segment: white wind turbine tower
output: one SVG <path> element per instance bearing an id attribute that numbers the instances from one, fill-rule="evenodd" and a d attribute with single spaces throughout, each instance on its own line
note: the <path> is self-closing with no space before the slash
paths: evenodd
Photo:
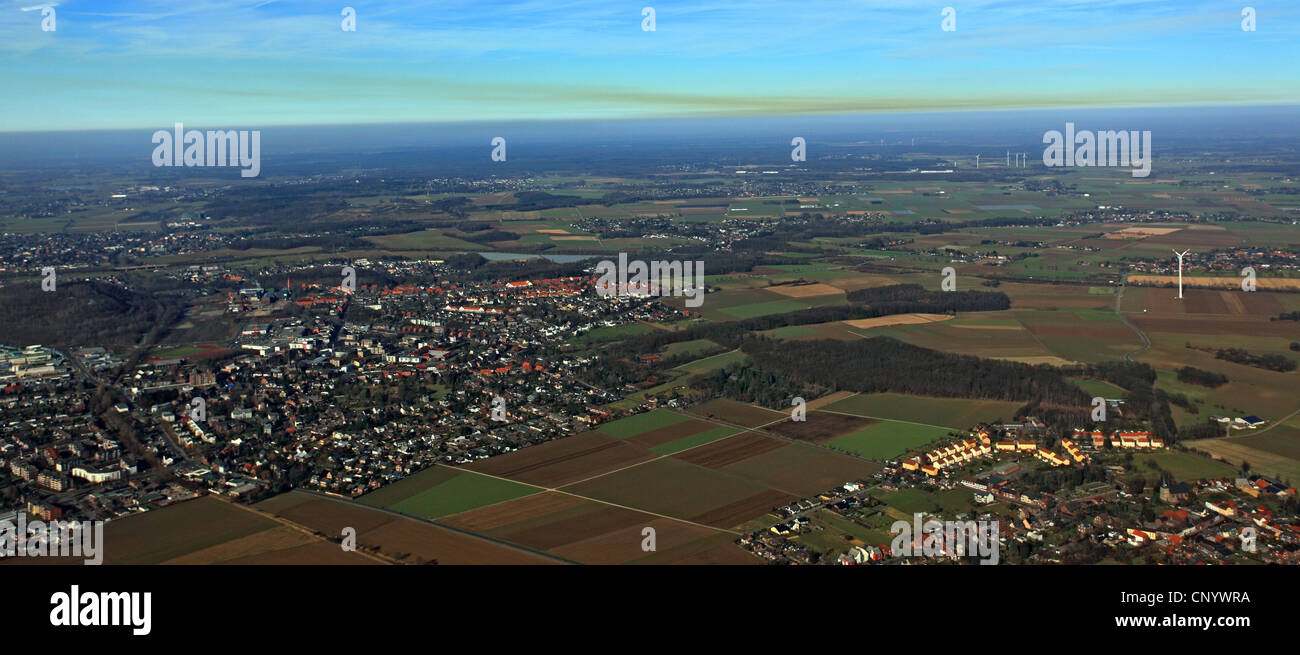
<path id="1" fill-rule="evenodd" d="M 980 156 L 978 153 L 976 156 L 976 164 L 977 170 L 980 166 Z"/>
<path id="2" fill-rule="evenodd" d="M 1174 250 L 1174 254 L 1177 256 L 1179 264 L 1178 283 L 1178 300 L 1183 298 L 1182 292 L 1183 272 L 1183 257 L 1191 251 L 1189 250 L 1180 253 Z"/>

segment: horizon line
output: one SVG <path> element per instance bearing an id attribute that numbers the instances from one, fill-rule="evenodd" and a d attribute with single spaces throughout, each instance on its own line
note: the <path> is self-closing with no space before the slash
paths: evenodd
<path id="1" fill-rule="evenodd" d="M 811 110 L 783 113 L 757 110 L 749 111 L 692 112 L 617 116 L 578 116 L 537 118 L 459 119 L 424 121 L 407 120 L 303 123 L 271 122 L 259 124 L 265 127 L 315 128 L 336 127 L 371 127 L 413 125 L 428 126 L 508 123 L 513 124 L 553 124 L 597 121 L 601 122 L 673 120 L 685 120 L 817 117 L 876 115 L 906 115 L 964 113 L 993 113 L 1058 110 L 1191 109 L 1275 108 L 1300 107 L 1300 100 L 1276 101 L 1245 100 L 1241 101 L 1193 101 L 1166 103 L 1104 103 L 1083 105 L 1073 104 L 1050 104 L 1008 107 L 1004 106 L 976 107 L 938 107 L 907 109 Z M 83 132 L 120 132 L 164 129 L 156 125 L 126 127 L 97 127 L 18 130 L 0 130 L 0 135 L 59 134 Z M 255 128 L 251 125 L 220 124 L 227 128 Z"/>

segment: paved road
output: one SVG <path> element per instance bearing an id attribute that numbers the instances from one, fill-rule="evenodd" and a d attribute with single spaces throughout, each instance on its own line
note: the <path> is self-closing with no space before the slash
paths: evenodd
<path id="1" fill-rule="evenodd" d="M 1132 355 L 1140 353 L 1149 349 L 1151 345 L 1150 341 L 1146 334 L 1135 325 L 1128 320 L 1121 310 L 1121 304 L 1126 285 L 1127 273 L 1123 273 L 1121 280 L 1121 284 L 1116 296 L 1116 305 L 1115 310 L 1117 315 L 1122 322 L 1136 333 L 1141 338 L 1143 345 L 1140 349 L 1125 354 L 1126 361 L 1133 362 Z"/>

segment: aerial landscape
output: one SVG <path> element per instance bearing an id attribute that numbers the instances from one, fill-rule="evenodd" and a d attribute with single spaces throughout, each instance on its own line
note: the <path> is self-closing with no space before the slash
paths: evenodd
<path id="1" fill-rule="evenodd" d="M 1182 10 L 1119 2 L 1140 17 L 1092 16 L 1117 30 L 1073 45 L 1121 40 L 1134 22 L 1186 17 L 1195 39 L 1258 39 L 1219 57 L 1274 62 L 1223 87 L 1176 76 L 1146 88 L 1141 75 L 1115 77 L 1114 101 L 1092 102 L 1038 76 L 1000 85 L 1005 57 L 971 65 L 1006 102 L 963 85 L 931 97 L 882 77 L 879 93 L 834 95 L 837 68 L 761 98 L 721 73 L 715 93 L 695 70 L 641 92 L 568 87 L 517 54 L 513 21 L 490 38 L 458 20 L 436 32 L 465 50 L 450 60 L 493 81 L 439 82 L 432 109 L 421 115 L 411 24 L 382 7 L 230 7 L 245 27 L 264 17 L 270 63 L 244 59 L 224 73 L 190 61 L 207 91 L 176 92 L 180 73 L 148 57 L 138 105 L 111 106 L 118 93 L 102 83 L 70 92 L 72 81 L 130 65 L 137 39 L 157 38 L 159 53 L 209 49 L 157 28 L 170 22 L 199 30 L 211 7 L 148 18 L 53 3 L 58 29 L 39 30 L 41 11 L 8 10 L 6 57 L 31 68 L 10 70 L 0 169 L 0 564 L 469 565 L 1262 565 L 1300 562 L 1300 87 L 1293 64 L 1296 13 L 1277 9 L 1271 34 L 1236 9 Z M 614 63 L 572 64 L 624 41 L 642 57 L 660 35 L 676 53 L 637 72 L 650 77 L 704 60 L 753 67 L 745 46 L 696 45 L 672 29 L 687 7 L 589 7 L 598 31 L 585 46 L 564 45 L 569 23 L 525 2 L 518 15 L 557 21 L 545 43 L 597 86 Z M 1037 18 L 983 19 L 997 4 L 904 9 L 866 4 L 926 36 L 892 44 L 903 60 L 947 36 L 994 37 Z M 1112 54 L 1078 59 L 1083 84 L 1108 78 Z M 742 28 L 704 10 L 695 27 L 733 38 Z M 302 55 L 312 30 L 341 52 Z M 357 99 L 330 96 L 334 84 L 361 84 Z M 254 77 L 241 91 L 217 92 L 243 71 Z M 337 64 L 337 81 L 297 75 Z M 1133 68 L 1155 76 L 1167 65 L 1158 56 Z M 338 44 L 352 32 L 371 41 L 361 50 Z M 511 96 L 502 74 L 533 87 Z M 1197 62 L 1217 55 L 1182 46 Z M 1160 44 L 1184 38 L 1165 26 Z M 761 47 L 795 48 L 774 36 Z"/>

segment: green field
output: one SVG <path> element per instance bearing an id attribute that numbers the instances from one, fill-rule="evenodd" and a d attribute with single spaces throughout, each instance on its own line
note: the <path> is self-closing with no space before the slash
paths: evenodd
<path id="1" fill-rule="evenodd" d="M 1101 397 L 1110 399 L 1125 398 L 1126 391 L 1116 386 L 1106 382 L 1097 380 L 1072 378 L 1069 380 L 1094 397 Z"/>
<path id="2" fill-rule="evenodd" d="M 1153 454 L 1139 453 L 1134 454 L 1135 469 L 1147 477 L 1158 475 L 1147 463 L 1152 459 L 1160 469 L 1169 473 L 1177 480 L 1184 481 L 1206 478 L 1235 477 L 1240 472 L 1234 467 L 1199 454 L 1175 451 L 1167 451 Z"/>
<path id="3" fill-rule="evenodd" d="M 743 430 L 724 426 L 718 427 L 651 448 L 652 452 L 661 455 L 668 455 L 709 443 L 740 433 Z"/>
<path id="4" fill-rule="evenodd" d="M 742 352 L 736 351 L 732 351 L 700 359 L 677 367 L 678 370 L 682 370 L 694 373 L 698 373 L 722 369 L 729 365 L 746 360 L 748 356 Z"/>
<path id="5" fill-rule="evenodd" d="M 381 504 L 370 498 L 376 494 L 363 495 L 361 502 L 385 507 L 394 511 L 429 519 L 450 515 L 540 492 L 540 488 L 467 471 L 451 471 L 452 475 L 439 483 L 395 502 Z M 380 498 L 390 498 L 389 494 Z M 384 488 L 377 493 L 389 490 Z"/>
<path id="6" fill-rule="evenodd" d="M 1011 420 L 1023 403 L 1005 401 L 939 398 L 891 393 L 859 394 L 828 405 L 826 410 L 876 418 L 906 421 L 966 430 L 978 423 L 994 421 L 998 419 Z"/>
<path id="7" fill-rule="evenodd" d="M 907 514 L 921 513 L 942 515 L 949 518 L 960 513 L 967 513 L 978 508 L 973 502 L 973 496 L 969 490 L 955 489 L 938 492 L 932 492 L 914 488 L 904 488 L 879 496 L 882 501 L 898 510 Z"/>
<path id="8" fill-rule="evenodd" d="M 885 420 L 863 429 L 834 439 L 828 442 L 828 446 L 865 457 L 879 460 L 895 458 L 912 449 L 945 437 L 951 431 L 946 428 L 921 425 Z"/>
<path id="9" fill-rule="evenodd" d="M 597 427 L 599 431 L 617 438 L 626 438 L 693 419 L 692 417 L 663 410 L 653 410 L 653 411 L 637 414 L 603 424 Z"/>

